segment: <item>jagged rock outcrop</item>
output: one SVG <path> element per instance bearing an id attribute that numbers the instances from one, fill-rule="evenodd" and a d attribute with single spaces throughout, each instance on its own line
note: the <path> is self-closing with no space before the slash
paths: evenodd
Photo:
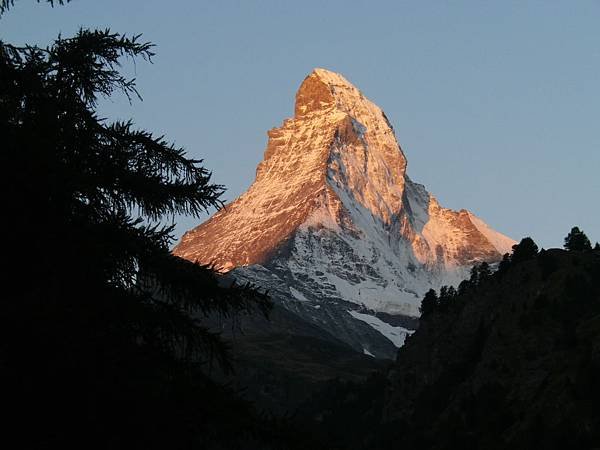
<path id="1" fill-rule="evenodd" d="M 495 262 L 515 243 L 492 229 L 467 210 L 455 211 L 441 207 L 422 185 L 412 182 L 406 173 L 407 161 L 384 112 L 341 75 L 322 69 L 315 69 L 304 81 L 297 92 L 294 117 L 268 133 L 269 139 L 263 160 L 258 166 L 254 183 L 247 191 L 204 223 L 186 233 L 173 253 L 203 263 L 211 263 L 243 280 L 256 281 L 271 289 L 287 308 L 333 327 L 331 318 L 323 317 L 323 309 L 337 308 L 332 314 L 359 322 L 348 310 L 364 309 L 361 313 L 380 312 L 416 317 L 421 298 L 429 288 L 458 282 L 477 261 Z M 357 349 L 372 353 L 363 336 L 344 339 Z M 382 325 L 362 316 L 362 325 L 382 331 Z M 395 332 L 407 334 L 400 326 Z"/>

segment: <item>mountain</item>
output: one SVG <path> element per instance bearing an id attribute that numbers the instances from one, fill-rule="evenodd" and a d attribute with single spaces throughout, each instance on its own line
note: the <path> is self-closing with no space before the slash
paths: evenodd
<path id="1" fill-rule="evenodd" d="M 211 328 L 220 330 L 221 336 L 231 343 L 231 355 L 236 371 L 231 374 L 215 373 L 220 381 L 242 392 L 245 398 L 250 401 L 260 410 L 279 417 L 294 413 L 301 405 L 305 403 L 331 379 L 358 382 L 368 378 L 372 373 L 383 370 L 390 364 L 389 360 L 374 358 L 356 351 L 323 328 L 304 320 L 294 313 L 283 307 L 275 307 L 267 318 L 257 315 L 239 317 L 236 321 L 224 321 Z M 214 317 L 215 323 L 220 319 Z"/>
<path id="2" fill-rule="evenodd" d="M 268 132 L 269 140 L 262 162 L 258 165 L 255 181 L 246 192 L 202 224 L 185 234 L 174 250 L 175 255 L 205 264 L 211 263 L 242 282 L 250 281 L 268 289 L 275 302 L 307 321 L 321 327 L 359 352 L 378 357 L 394 358 L 395 350 L 414 329 L 421 299 L 428 289 L 460 282 L 475 262 L 497 262 L 512 247 L 513 240 L 491 229 L 480 219 L 466 210 L 454 211 L 443 207 L 423 186 L 412 181 L 406 173 L 407 162 L 385 113 L 342 76 L 323 69 L 315 69 L 302 83 L 296 95 L 294 117 Z"/>
<path id="3" fill-rule="evenodd" d="M 300 416 L 317 440 L 326 440 L 328 449 L 382 449 L 403 448 L 437 450 L 466 449 L 496 450 L 505 449 L 535 449 L 550 450 L 600 448 L 600 264 L 600 250 L 570 251 L 551 249 L 518 263 L 512 262 L 496 272 L 462 284 L 458 294 L 445 299 L 432 313 L 422 317 L 420 327 L 399 351 L 397 361 L 387 370 L 360 384 L 331 382 L 306 403 Z"/>

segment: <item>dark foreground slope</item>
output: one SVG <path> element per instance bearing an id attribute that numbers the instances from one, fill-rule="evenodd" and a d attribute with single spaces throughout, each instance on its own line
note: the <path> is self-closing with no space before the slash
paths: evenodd
<path id="1" fill-rule="evenodd" d="M 568 252 L 561 250 L 549 250 L 527 260 L 504 265 L 493 275 L 483 273 L 462 284 L 457 295 L 447 295 L 433 311 L 423 317 L 420 328 L 399 351 L 398 360 L 391 370 L 362 384 L 333 383 L 304 408 L 302 414 L 308 427 L 318 429 L 327 448 L 496 449 L 583 449 L 600 448 L 600 292 L 600 251 Z"/>
<path id="2" fill-rule="evenodd" d="M 240 316 L 234 321 L 230 320 L 215 322 L 225 338 L 230 341 L 235 372 L 227 376 L 222 376 L 221 380 L 242 391 L 244 397 L 252 402 L 258 410 L 277 416 L 284 416 L 293 414 L 301 403 L 305 402 L 327 382 L 334 379 L 356 382 L 362 381 L 374 372 L 383 370 L 391 364 L 392 360 L 377 359 L 357 352 L 351 347 L 320 327 L 307 321 L 279 304 L 275 303 L 268 319 L 258 314 Z"/>

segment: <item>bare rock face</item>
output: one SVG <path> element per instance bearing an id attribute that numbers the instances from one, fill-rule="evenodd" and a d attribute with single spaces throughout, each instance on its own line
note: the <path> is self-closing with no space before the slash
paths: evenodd
<path id="1" fill-rule="evenodd" d="M 385 113 L 340 74 L 316 68 L 303 82 L 297 93 L 294 118 L 285 120 L 282 126 L 268 131 L 269 140 L 263 160 L 257 167 L 256 179 L 247 191 L 204 223 L 186 233 L 173 252 L 179 256 L 203 263 L 214 263 L 225 272 L 232 271 L 239 278 L 275 286 L 289 308 L 317 310 L 322 306 L 337 303 L 347 310 L 363 309 L 416 317 L 421 298 L 428 289 L 459 282 L 474 263 L 481 261 L 495 262 L 510 249 L 514 241 L 491 229 L 482 221 L 466 210 L 454 211 L 442 207 L 422 186 L 411 181 L 406 173 L 407 162 Z"/>

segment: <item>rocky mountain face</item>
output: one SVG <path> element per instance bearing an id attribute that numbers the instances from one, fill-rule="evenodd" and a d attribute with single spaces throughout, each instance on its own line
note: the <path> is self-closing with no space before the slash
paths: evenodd
<path id="1" fill-rule="evenodd" d="M 422 295 L 429 289 L 461 281 L 475 262 L 495 262 L 515 244 L 513 240 L 491 229 L 481 220 L 466 210 L 455 211 L 442 207 L 423 186 L 412 181 L 406 174 L 407 161 L 386 114 L 340 74 L 316 68 L 304 81 L 297 92 L 294 117 L 268 132 L 269 139 L 263 160 L 258 166 L 255 181 L 246 192 L 202 224 L 185 234 L 173 253 L 189 260 L 213 264 L 239 280 L 253 282 L 268 289 L 275 302 L 307 321 L 326 330 L 359 352 L 378 357 L 392 357 L 414 328 Z"/>

